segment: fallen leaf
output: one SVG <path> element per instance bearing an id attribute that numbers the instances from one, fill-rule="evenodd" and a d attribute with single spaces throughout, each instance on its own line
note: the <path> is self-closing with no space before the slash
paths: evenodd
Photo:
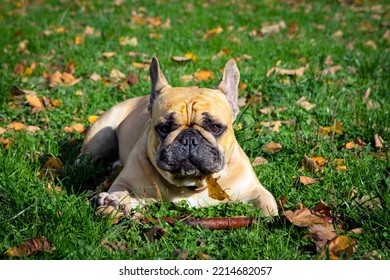
<path id="1" fill-rule="evenodd" d="M 76 131 L 81 134 L 82 133 L 85 131 L 85 128 L 83 124 L 77 123 L 71 126 L 67 126 L 62 129 L 66 132 L 71 133 L 75 131 Z"/>
<path id="2" fill-rule="evenodd" d="M 252 165 L 254 167 L 260 165 L 267 164 L 268 162 L 269 161 L 261 157 L 257 157 L 253 160 Z"/>
<path id="3" fill-rule="evenodd" d="M 0 137 L 0 144 L 5 148 L 3 149 L 8 150 L 10 145 L 11 140 L 10 142 L 10 140 L 6 138 Z"/>
<path id="4" fill-rule="evenodd" d="M 300 183 L 301 183 L 306 186 L 307 185 L 318 183 L 320 180 L 321 179 L 317 179 L 305 176 L 299 176 L 299 179 Z"/>
<path id="5" fill-rule="evenodd" d="M 41 130 L 41 128 L 37 126 L 29 125 L 28 125 L 25 130 L 31 133 L 32 134 L 36 132 Z"/>
<path id="6" fill-rule="evenodd" d="M 351 257 L 354 253 L 358 244 L 358 243 L 354 238 L 343 235 L 341 235 L 336 237 L 329 242 L 329 258 L 332 260 L 347 259 Z"/>
<path id="7" fill-rule="evenodd" d="M 368 46 L 376 50 L 377 49 L 377 45 L 371 40 L 368 41 L 363 44 L 367 46 Z"/>
<path id="8" fill-rule="evenodd" d="M 214 199 L 222 201 L 226 199 L 228 199 L 230 202 L 231 200 L 229 196 L 222 188 L 217 181 L 218 180 L 212 177 L 213 176 L 208 176 L 207 178 L 206 176 L 206 181 L 208 192 L 208 196 Z"/>
<path id="9" fill-rule="evenodd" d="M 32 113 L 35 113 L 40 112 L 45 110 L 44 106 L 40 98 L 36 95 L 27 95 L 26 98 L 27 102 L 28 102 L 30 107 L 32 107 Z"/>
<path id="10" fill-rule="evenodd" d="M 126 251 L 128 248 L 126 244 L 119 242 L 111 242 L 104 240 L 101 241 L 102 248 L 109 250 L 112 253 L 119 250 L 122 251 Z"/>
<path id="11" fill-rule="evenodd" d="M 181 56 L 171 56 L 171 59 L 176 62 L 187 62 L 192 61 L 192 58 L 191 57 Z"/>
<path id="12" fill-rule="evenodd" d="M 343 68 L 341 65 L 335 65 L 337 66 L 332 66 L 327 68 L 323 70 L 322 70 L 321 74 L 322 72 L 322 75 L 326 75 L 329 74 L 334 75 L 335 73 Z"/>
<path id="13" fill-rule="evenodd" d="M 96 121 L 99 117 L 100 116 L 92 115 L 88 117 L 88 121 L 91 125 L 92 124 L 95 122 L 96 122 Z"/>
<path id="14" fill-rule="evenodd" d="M 18 131 L 26 129 L 26 127 L 23 123 L 17 122 L 13 122 L 7 126 L 8 129 L 12 129 Z"/>
<path id="15" fill-rule="evenodd" d="M 322 171 L 323 166 L 326 164 L 326 159 L 321 156 L 313 156 L 307 157 L 309 156 L 304 155 L 304 161 L 302 169 L 305 170 L 307 170 L 311 172 L 316 173 L 320 171 Z"/>
<path id="16" fill-rule="evenodd" d="M 344 159 L 334 159 L 332 163 L 332 165 L 335 169 L 337 171 L 348 172 L 348 168 L 344 164 Z"/>
<path id="17" fill-rule="evenodd" d="M 277 33 L 281 30 L 287 27 L 284 21 L 281 21 L 275 24 L 263 24 L 263 25 L 260 31 L 263 36 L 273 34 L 273 33 Z"/>
<path id="18" fill-rule="evenodd" d="M 343 32 L 340 30 L 337 31 L 332 34 L 332 37 L 337 38 L 339 38 L 343 36 Z"/>
<path id="19" fill-rule="evenodd" d="M 0 135 L 4 134 L 6 131 L 6 129 L 2 127 L 0 127 Z"/>
<path id="20" fill-rule="evenodd" d="M 361 199 L 356 199 L 352 202 L 351 206 L 355 206 L 357 204 L 367 208 L 371 210 L 377 208 L 383 209 L 380 198 L 378 197 L 374 198 L 369 195 L 365 195 L 360 198 Z"/>
<path id="21" fill-rule="evenodd" d="M 103 51 L 102 56 L 108 58 L 112 57 L 116 55 L 116 52 L 104 52 Z"/>
<path id="22" fill-rule="evenodd" d="M 7 250 L 4 254 L 8 256 L 15 257 L 19 257 L 31 255 L 31 254 L 39 252 L 51 252 L 55 250 L 56 249 L 53 244 L 49 241 L 48 241 L 46 237 L 33 237 L 35 238 L 28 239 L 22 242 L 22 244 L 16 247 L 13 247 Z"/>
<path id="23" fill-rule="evenodd" d="M 132 46 L 134 47 L 138 45 L 138 39 L 135 37 L 129 38 L 131 37 L 126 36 L 124 37 L 120 37 L 119 40 L 119 44 L 122 46 Z"/>
<path id="24" fill-rule="evenodd" d="M 55 87 L 61 83 L 62 81 L 62 74 L 58 71 L 55 72 L 55 73 L 49 76 L 49 87 Z"/>
<path id="25" fill-rule="evenodd" d="M 134 62 L 132 62 L 132 65 L 137 68 L 144 70 L 148 70 L 150 65 L 150 63 Z"/>
<path id="26" fill-rule="evenodd" d="M 374 137 L 375 147 L 379 149 L 380 150 L 384 147 L 384 143 L 385 143 L 382 137 L 377 134 L 375 134 Z"/>
<path id="27" fill-rule="evenodd" d="M 74 43 L 77 45 L 82 45 L 84 42 L 84 38 L 82 36 L 78 35 L 77 34 L 74 38 Z"/>
<path id="28" fill-rule="evenodd" d="M 60 107 L 62 104 L 62 100 L 58 99 L 54 99 L 56 100 L 50 100 L 51 105 L 55 107 Z"/>
<path id="29" fill-rule="evenodd" d="M 192 75 L 184 75 L 180 77 L 180 80 L 185 83 L 191 82 L 194 78 L 194 76 Z"/>
<path id="30" fill-rule="evenodd" d="M 109 78 L 111 82 L 112 82 L 116 83 L 125 79 L 126 77 L 126 75 L 117 69 L 113 68 L 110 72 Z"/>
<path id="31" fill-rule="evenodd" d="M 312 237 L 315 242 L 316 246 L 316 250 L 317 252 L 321 252 L 325 249 L 325 245 L 331 240 L 337 236 L 336 232 L 332 223 L 327 222 L 325 223 L 319 224 L 315 224 L 309 227 L 309 231 L 312 235 Z"/>
<path id="32" fill-rule="evenodd" d="M 308 65 L 306 65 L 306 66 L 295 69 L 284 69 L 277 67 L 273 67 L 267 71 L 266 76 L 267 77 L 269 77 L 274 73 L 281 75 L 293 76 L 297 76 L 298 77 L 303 76 L 304 72 L 308 67 Z"/>
<path id="33" fill-rule="evenodd" d="M 151 243 L 155 243 L 155 239 L 156 240 L 160 239 L 164 237 L 167 231 L 166 229 L 160 226 L 154 225 L 146 234 L 147 237 Z"/>
<path id="34" fill-rule="evenodd" d="M 175 249 L 173 253 L 173 257 L 176 259 L 183 260 L 187 260 L 189 255 L 189 251 L 180 249 Z"/>
<path id="35" fill-rule="evenodd" d="M 223 28 L 219 26 L 218 27 L 210 30 L 206 32 L 203 36 L 204 39 L 209 39 L 213 37 L 218 34 L 222 33 L 223 32 Z"/>
<path id="36" fill-rule="evenodd" d="M 276 153 L 280 151 L 282 149 L 282 145 L 279 143 L 271 141 L 271 142 L 268 143 L 263 146 L 263 149 L 268 152 L 272 153 Z"/>
<path id="37" fill-rule="evenodd" d="M 86 26 L 85 31 L 84 30 L 83 35 L 89 36 L 93 36 L 100 37 L 101 35 L 101 33 L 94 28 L 90 26 Z"/>
<path id="38" fill-rule="evenodd" d="M 213 80 L 214 78 L 214 73 L 212 71 L 206 70 L 199 70 L 193 74 L 195 78 L 199 81 L 206 81 Z"/>
<path id="39" fill-rule="evenodd" d="M 296 103 L 308 111 L 312 109 L 317 105 L 315 104 L 313 104 L 307 101 L 305 96 L 302 96 Z"/>
<path id="40" fill-rule="evenodd" d="M 99 81 L 101 79 L 101 75 L 98 74 L 94 72 L 90 77 L 89 79 L 95 82 Z"/>
<path id="41" fill-rule="evenodd" d="M 331 136 L 335 134 L 339 134 L 342 135 L 343 133 L 343 124 L 344 123 L 335 121 L 333 126 L 324 127 L 320 127 L 318 133 L 320 134 L 327 135 Z"/>
<path id="42" fill-rule="evenodd" d="M 301 208 L 303 209 L 298 209 L 293 212 L 294 211 L 288 210 L 283 212 L 284 216 L 292 223 L 297 226 L 302 227 L 307 227 L 311 226 L 315 224 L 321 224 L 328 223 L 327 221 L 323 219 L 323 217 L 315 215 L 313 211 L 307 208 Z"/>

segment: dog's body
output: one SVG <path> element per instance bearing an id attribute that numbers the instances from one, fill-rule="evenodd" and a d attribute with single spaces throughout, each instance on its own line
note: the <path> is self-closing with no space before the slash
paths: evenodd
<path id="1" fill-rule="evenodd" d="M 202 207 L 219 204 L 221 200 L 210 197 L 207 186 L 207 177 L 219 178 L 218 183 L 229 196 L 222 202 L 234 201 L 253 202 L 255 206 L 261 208 L 264 216 L 277 215 L 278 210 L 274 197 L 259 182 L 247 157 L 235 139 L 232 124 L 238 112 L 237 101 L 237 89 L 239 78 L 239 73 L 234 61 L 228 61 L 221 82 L 215 90 L 195 87 L 174 88 L 169 85 L 161 71 L 157 59 L 153 58 L 150 69 L 152 88 L 151 95 L 129 99 L 113 107 L 104 114 L 93 124 L 84 141 L 81 154 L 90 154 L 93 160 L 104 158 L 120 159 L 125 166 L 107 193 L 100 193 L 96 200 L 98 206 L 104 207 L 106 213 L 118 208 L 128 213 L 131 208 L 161 200 L 172 202 L 187 201 L 191 206 Z"/>

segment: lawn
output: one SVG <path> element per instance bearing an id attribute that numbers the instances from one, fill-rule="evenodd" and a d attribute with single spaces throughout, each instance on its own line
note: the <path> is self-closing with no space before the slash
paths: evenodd
<path id="1" fill-rule="evenodd" d="M 352 259 L 390 259 L 390 234 L 389 149 L 390 113 L 389 5 L 384 1 L 123 1 L 17 1 L 1 0 L 0 5 L 0 89 L 0 259 L 265 259 L 278 260 L 347 258 Z M 255 171 L 263 185 L 273 193 L 280 206 L 280 216 L 270 221 L 264 219 L 250 204 L 227 204 L 201 209 L 191 209 L 184 202 L 179 205 L 161 203 L 137 210 L 147 217 L 227 217 L 242 216 L 259 218 L 254 225 L 237 229 L 215 230 L 192 227 L 183 223 L 141 223 L 137 220 L 121 219 L 116 224 L 96 215 L 88 200 L 100 190 L 96 187 L 113 179 L 109 165 L 84 163 L 78 169 L 73 165 L 86 130 L 103 111 L 125 99 L 149 93 L 148 63 L 153 55 L 157 55 L 168 81 L 175 86 L 193 85 L 215 87 L 224 65 L 231 57 L 236 60 L 241 73 L 240 94 L 241 111 L 234 125 L 237 139 L 253 163 Z M 11 256 L 12 249 L 30 238 L 44 238 L 44 247 L 22 252 L 21 256 Z M 313 212 L 338 236 L 325 237 L 309 222 Z M 310 210 L 311 215 L 302 217 L 297 214 Z"/>

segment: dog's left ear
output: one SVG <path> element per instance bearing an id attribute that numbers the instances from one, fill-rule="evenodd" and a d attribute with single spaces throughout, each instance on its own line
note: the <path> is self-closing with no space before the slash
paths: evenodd
<path id="1" fill-rule="evenodd" d="M 235 61 L 232 59 L 226 63 L 223 73 L 223 75 L 217 87 L 220 90 L 225 94 L 230 105 L 232 110 L 233 119 L 234 121 L 239 112 L 238 101 L 238 86 L 240 78 L 240 74 Z"/>
<path id="2" fill-rule="evenodd" d="M 149 72 L 151 81 L 151 85 L 150 102 L 148 106 L 148 110 L 151 114 L 152 113 L 152 109 L 153 103 L 156 98 L 161 91 L 165 88 L 169 88 L 171 87 L 165 77 L 161 70 L 157 57 L 153 57 L 149 68 Z"/>

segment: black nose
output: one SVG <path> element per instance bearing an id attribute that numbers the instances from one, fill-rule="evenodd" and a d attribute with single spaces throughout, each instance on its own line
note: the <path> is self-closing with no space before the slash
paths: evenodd
<path id="1" fill-rule="evenodd" d="M 196 148 L 200 142 L 201 136 L 197 131 L 191 128 L 189 128 L 180 133 L 178 137 L 178 141 L 185 147 L 190 150 L 192 150 Z"/>

